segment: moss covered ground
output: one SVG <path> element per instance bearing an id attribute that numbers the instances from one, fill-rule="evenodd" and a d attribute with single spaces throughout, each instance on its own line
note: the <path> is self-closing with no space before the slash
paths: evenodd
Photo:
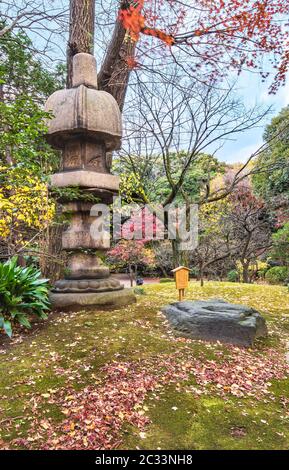
<path id="1" fill-rule="evenodd" d="M 0 448 L 33 449 L 73 448 L 170 449 L 289 449 L 289 377 L 285 359 L 289 341 L 289 293 L 285 287 L 275 286 L 209 282 L 202 288 L 195 282 L 191 282 L 187 294 L 188 299 L 222 298 L 231 302 L 246 304 L 259 310 L 266 318 L 270 333 L 268 338 L 257 342 L 254 348 L 247 350 L 219 344 L 176 338 L 160 312 L 161 307 L 177 298 L 174 283 L 151 285 L 144 288 L 145 295 L 137 295 L 137 304 L 111 312 L 107 311 L 51 314 L 49 320 L 29 333 L 19 333 L 9 345 L 0 335 Z"/>

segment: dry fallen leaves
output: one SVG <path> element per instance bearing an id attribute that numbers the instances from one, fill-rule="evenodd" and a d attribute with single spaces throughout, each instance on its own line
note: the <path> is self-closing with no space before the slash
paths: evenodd
<path id="1" fill-rule="evenodd" d="M 43 449 L 113 449 L 120 445 L 122 425 L 127 424 L 135 426 L 139 431 L 140 438 L 145 439 L 149 419 L 146 415 L 148 408 L 143 404 L 149 392 L 153 392 L 156 399 L 166 385 L 174 384 L 179 391 L 182 386 L 196 397 L 209 393 L 224 399 L 229 395 L 240 397 L 253 397 L 258 400 L 263 399 L 274 400 L 274 395 L 270 393 L 271 379 L 284 379 L 288 373 L 288 365 L 281 353 L 273 349 L 268 349 L 262 354 L 234 347 L 228 347 L 228 353 L 225 357 L 216 349 L 215 360 L 209 360 L 204 357 L 191 358 L 191 349 L 187 345 L 184 350 L 167 355 L 161 355 L 133 362 L 112 362 L 101 369 L 103 380 L 96 380 L 94 384 L 85 387 L 77 392 L 72 386 L 53 391 L 50 398 L 52 403 L 57 404 L 62 411 L 64 419 L 61 423 L 56 424 L 44 419 L 37 407 L 35 407 L 35 419 L 32 421 L 28 439 L 17 439 L 12 443 L 28 448 L 34 448 L 37 441 L 37 447 Z M 195 386 L 185 381 L 194 378 Z M 218 347 L 207 344 L 209 350 Z M 41 394 L 45 402 L 48 394 Z M 232 434 L 243 434 L 237 430 Z M 175 413 L 177 407 L 171 407 Z"/>

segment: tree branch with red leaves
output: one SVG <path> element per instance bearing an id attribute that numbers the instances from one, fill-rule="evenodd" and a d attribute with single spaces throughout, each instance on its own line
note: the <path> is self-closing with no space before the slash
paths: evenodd
<path id="1" fill-rule="evenodd" d="M 210 78 L 224 75 L 224 66 L 239 71 L 248 69 L 260 72 L 265 79 L 269 72 L 264 71 L 261 63 L 264 55 L 268 56 L 272 67 L 276 72 L 270 91 L 275 93 L 279 86 L 284 84 L 289 64 L 289 39 L 288 22 L 289 4 L 288 0 L 192 0 L 188 2 L 165 0 L 128 0 L 122 2 L 119 13 L 119 19 L 133 41 L 138 42 L 142 35 L 154 37 L 158 39 L 170 48 L 177 47 L 184 49 L 195 60 L 194 67 L 196 71 L 206 71 Z"/>

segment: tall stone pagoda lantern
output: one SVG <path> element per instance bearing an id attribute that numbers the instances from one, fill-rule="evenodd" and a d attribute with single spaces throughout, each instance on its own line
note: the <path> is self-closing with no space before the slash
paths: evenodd
<path id="1" fill-rule="evenodd" d="M 117 102 L 109 93 L 97 90 L 97 77 L 96 62 L 93 55 L 86 53 L 77 53 L 73 59 L 73 79 L 72 88 L 58 91 L 52 94 L 47 101 L 45 108 L 53 117 L 47 121 L 48 129 L 47 140 L 53 147 L 62 151 L 61 171 L 51 176 L 51 186 L 59 188 L 78 187 L 82 193 L 91 194 L 104 204 L 111 203 L 119 188 L 119 178 L 110 173 L 111 161 L 110 152 L 120 148 L 122 132 L 121 125 L 121 115 Z M 88 202 L 82 198 L 71 202 L 63 195 L 63 213 L 70 213 L 71 221 L 67 230 L 62 233 L 62 248 L 68 252 L 68 262 L 65 278 L 56 282 L 51 293 L 51 300 L 54 307 L 69 310 L 77 310 L 89 307 L 126 305 L 136 300 L 133 293 L 110 276 L 109 268 L 105 266 L 103 259 L 109 244 L 107 237 L 92 237 L 90 228 L 97 218 L 103 215 L 91 213 L 91 209 L 95 202 Z"/>

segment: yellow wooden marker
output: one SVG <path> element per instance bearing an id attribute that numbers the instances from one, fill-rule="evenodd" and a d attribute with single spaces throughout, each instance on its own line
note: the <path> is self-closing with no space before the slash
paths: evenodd
<path id="1" fill-rule="evenodd" d="M 176 284 L 176 287 L 179 291 L 179 301 L 182 301 L 184 297 L 185 290 L 188 286 L 189 280 L 189 273 L 190 269 L 186 267 L 182 266 L 178 267 L 171 271 L 175 274 L 174 275 Z"/>

